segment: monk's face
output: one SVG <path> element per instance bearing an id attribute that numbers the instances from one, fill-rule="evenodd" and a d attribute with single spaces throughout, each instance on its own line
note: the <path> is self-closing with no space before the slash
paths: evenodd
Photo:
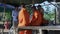
<path id="1" fill-rule="evenodd" d="M 39 9 L 41 9 L 41 7 L 36 7 Z"/>
<path id="2" fill-rule="evenodd" d="M 23 7 L 23 5 L 20 6 Z"/>
<path id="3" fill-rule="evenodd" d="M 41 5 L 38 5 L 37 8 L 40 9 L 42 8 Z"/>
<path id="4" fill-rule="evenodd" d="M 21 5 L 21 8 L 25 8 L 25 5 Z"/>
<path id="5" fill-rule="evenodd" d="M 35 9 L 36 11 L 36 7 L 32 7 L 33 12 Z"/>

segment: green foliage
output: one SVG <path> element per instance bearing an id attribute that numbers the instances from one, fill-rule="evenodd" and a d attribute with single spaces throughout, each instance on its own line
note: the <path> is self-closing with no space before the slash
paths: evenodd
<path id="1" fill-rule="evenodd" d="M 4 8 L 2 7 L 0 7 L 0 12 L 3 12 Z"/>
<path id="2" fill-rule="evenodd" d="M 5 16 L 5 20 L 11 20 L 12 16 L 11 14 L 11 10 L 7 9 L 6 8 Z"/>
<path id="3" fill-rule="evenodd" d="M 32 10 L 30 6 L 28 6 L 26 7 L 28 11 L 30 14 L 31 15 L 32 14 Z"/>
<path id="4" fill-rule="evenodd" d="M 7 13 L 6 11 L 5 16 L 6 21 L 7 20 L 11 20 L 11 13 Z"/>
<path id="5" fill-rule="evenodd" d="M 44 13 L 44 18 L 48 20 L 54 20 L 55 18 L 55 13 L 51 13 L 49 12 L 48 14 Z"/>

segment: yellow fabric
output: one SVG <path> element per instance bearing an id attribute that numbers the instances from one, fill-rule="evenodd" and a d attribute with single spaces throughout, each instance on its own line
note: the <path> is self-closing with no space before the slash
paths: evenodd
<path id="1" fill-rule="evenodd" d="M 25 8 L 22 8 L 20 12 L 19 13 L 18 18 L 19 24 L 18 22 L 18 27 L 23 26 L 21 27 L 28 26 L 30 22 L 29 23 L 30 20 L 29 19 L 30 15 L 29 14 Z M 22 30 L 24 31 L 19 31 L 19 34 L 32 34 L 32 31 L 28 30 Z"/>

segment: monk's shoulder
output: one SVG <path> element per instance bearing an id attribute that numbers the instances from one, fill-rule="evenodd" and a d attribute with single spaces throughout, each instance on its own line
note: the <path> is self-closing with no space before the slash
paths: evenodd
<path id="1" fill-rule="evenodd" d="M 29 13 L 28 12 L 26 8 L 23 8 L 23 12 L 25 13 Z"/>
<path id="2" fill-rule="evenodd" d="M 23 13 L 26 9 L 22 8 L 19 12 L 19 13 Z"/>

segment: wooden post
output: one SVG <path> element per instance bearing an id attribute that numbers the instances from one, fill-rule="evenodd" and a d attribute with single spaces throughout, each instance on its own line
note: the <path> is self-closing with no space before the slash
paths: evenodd
<path id="1" fill-rule="evenodd" d="M 39 34 L 42 34 L 42 29 L 39 29 Z"/>

